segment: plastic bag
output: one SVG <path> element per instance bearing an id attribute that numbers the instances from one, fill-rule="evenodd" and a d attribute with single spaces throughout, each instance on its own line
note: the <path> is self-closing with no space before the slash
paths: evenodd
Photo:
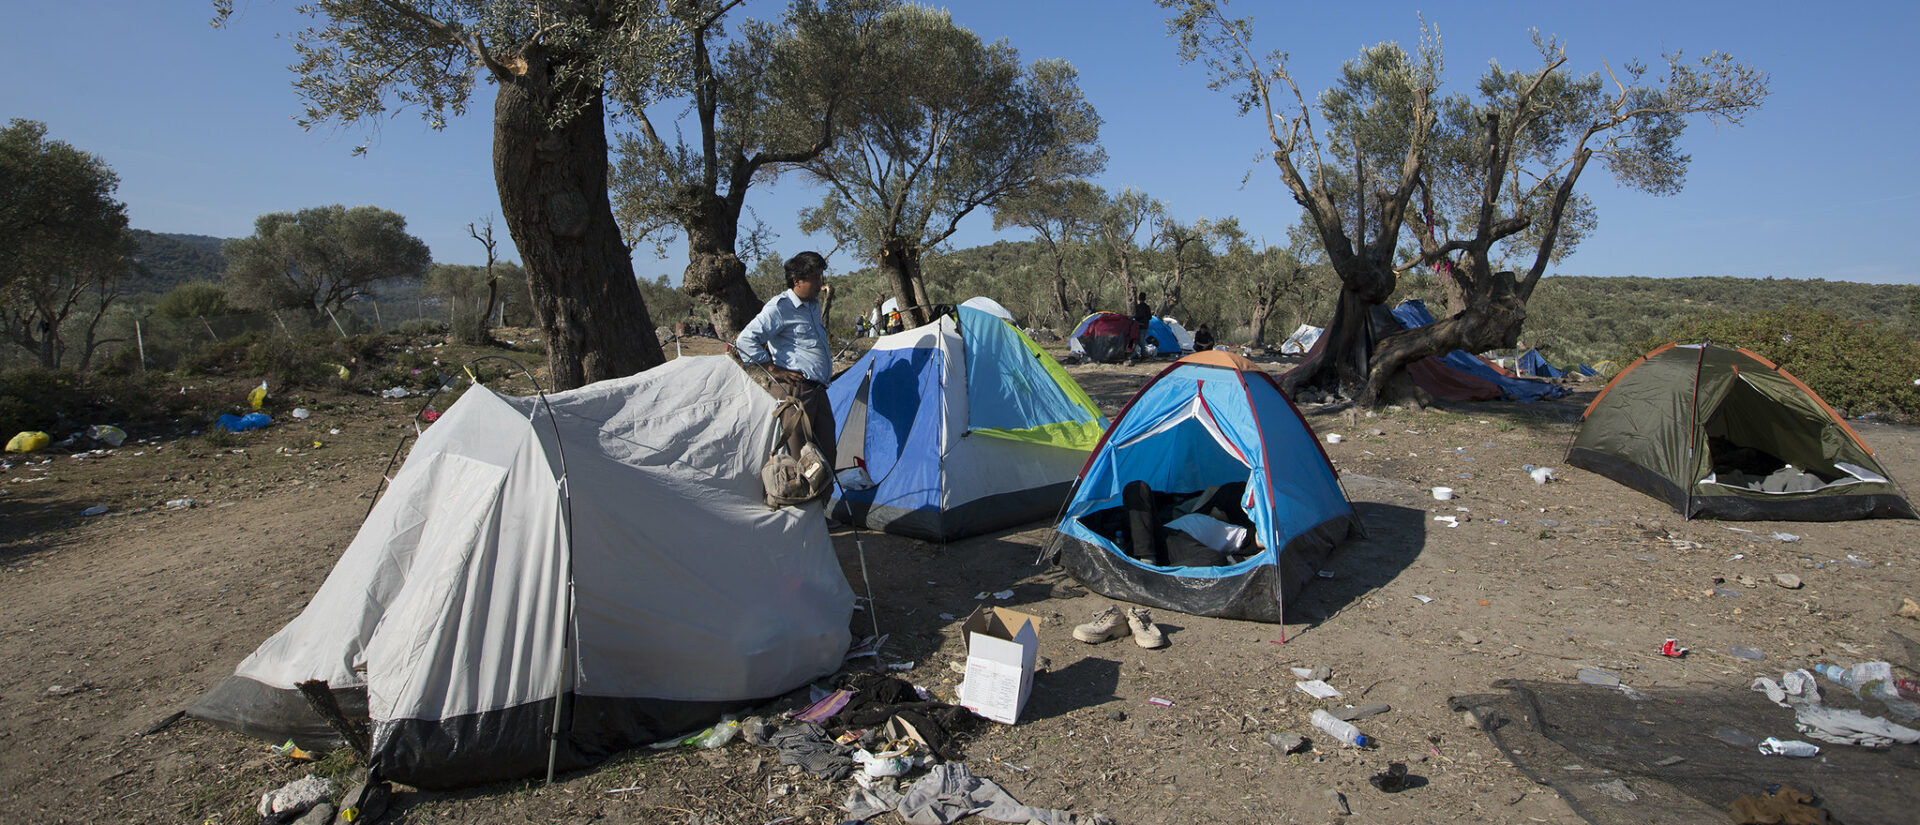
<path id="1" fill-rule="evenodd" d="M 38 431 L 22 431 L 15 436 L 6 444 L 6 451 L 14 453 L 30 453 L 45 447 L 52 442 L 49 433 Z"/>
<path id="2" fill-rule="evenodd" d="M 111 425 L 92 425 L 87 429 L 87 434 L 90 438 L 116 448 L 122 445 L 127 436 L 124 430 Z"/>
<path id="3" fill-rule="evenodd" d="M 230 414 L 223 414 L 216 419 L 215 428 L 237 433 L 264 427 L 272 423 L 272 419 L 264 413 L 255 412 L 242 416 L 234 416 Z"/>
<path id="4" fill-rule="evenodd" d="M 248 402 L 252 410 L 260 410 L 268 392 L 268 383 L 264 380 L 262 384 L 250 391 L 248 395 Z"/>

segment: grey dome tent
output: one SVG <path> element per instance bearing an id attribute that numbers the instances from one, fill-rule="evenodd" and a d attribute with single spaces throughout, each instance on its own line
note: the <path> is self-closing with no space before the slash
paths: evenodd
<path id="1" fill-rule="evenodd" d="M 1706 344 L 1667 344 L 1649 353 L 1620 372 L 1588 405 L 1567 461 L 1665 501 L 1683 516 L 1739 520 L 1829 521 L 1879 517 L 1915 517 L 1914 510 L 1863 441 L 1816 393 L 1783 369 L 1749 350 Z"/>
<path id="2" fill-rule="evenodd" d="M 346 712 L 370 721 L 373 765 L 390 779 L 421 787 L 450 787 L 539 774 L 547 768 L 556 703 L 563 715 L 556 757 L 560 769 L 591 765 L 619 750 L 709 724 L 723 712 L 785 692 L 838 669 L 849 644 L 853 596 L 837 561 L 819 504 L 776 509 L 766 506 L 758 470 L 775 438 L 775 401 L 726 356 L 677 359 L 650 371 L 540 398 L 507 397 L 476 385 L 426 430 L 306 610 L 263 644 L 189 712 L 243 733 L 325 750 L 341 741 L 296 691 L 303 681 L 325 680 Z"/>

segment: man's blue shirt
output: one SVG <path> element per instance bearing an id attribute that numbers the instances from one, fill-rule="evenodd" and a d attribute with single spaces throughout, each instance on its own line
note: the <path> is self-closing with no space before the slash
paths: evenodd
<path id="1" fill-rule="evenodd" d="M 818 302 L 802 302 L 790 288 L 766 302 L 759 314 L 741 330 L 734 342 L 743 360 L 752 363 L 771 362 L 779 366 L 799 372 L 809 379 L 824 384 L 832 379 L 831 351 Z"/>

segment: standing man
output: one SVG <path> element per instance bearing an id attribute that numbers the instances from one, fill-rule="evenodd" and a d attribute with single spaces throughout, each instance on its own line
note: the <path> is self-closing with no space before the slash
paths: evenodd
<path id="1" fill-rule="evenodd" d="M 805 250 L 785 262 L 784 269 L 788 289 L 767 302 L 757 316 L 742 329 L 734 343 L 743 362 L 764 366 L 775 380 L 772 389 L 776 397 L 791 398 L 798 402 L 809 418 L 812 441 L 832 468 L 836 455 L 834 420 L 826 390 L 832 375 L 832 355 L 819 299 L 827 289 L 825 282 L 826 261 L 819 253 Z M 796 432 L 788 444 L 792 455 L 798 456 L 802 445 Z"/>
<path id="2" fill-rule="evenodd" d="M 1146 355 L 1145 345 L 1149 332 L 1149 328 L 1152 317 L 1152 310 L 1147 302 L 1145 292 L 1141 291 L 1137 295 L 1132 311 L 1132 319 L 1135 325 L 1135 336 L 1133 354 L 1133 358 L 1144 359 Z"/>

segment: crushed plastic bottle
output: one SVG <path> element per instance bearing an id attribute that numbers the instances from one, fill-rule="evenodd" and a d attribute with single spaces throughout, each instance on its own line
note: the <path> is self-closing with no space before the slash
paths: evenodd
<path id="1" fill-rule="evenodd" d="M 1362 748 L 1368 747 L 1373 740 L 1358 731 L 1354 725 L 1339 719 L 1324 709 L 1317 709 L 1311 716 L 1311 722 L 1318 729 L 1346 745 Z"/>
<path id="2" fill-rule="evenodd" d="M 1762 651 L 1753 647 L 1745 645 L 1734 645 L 1729 648 L 1729 654 L 1741 659 L 1756 661 L 1766 659 L 1766 654 Z"/>

